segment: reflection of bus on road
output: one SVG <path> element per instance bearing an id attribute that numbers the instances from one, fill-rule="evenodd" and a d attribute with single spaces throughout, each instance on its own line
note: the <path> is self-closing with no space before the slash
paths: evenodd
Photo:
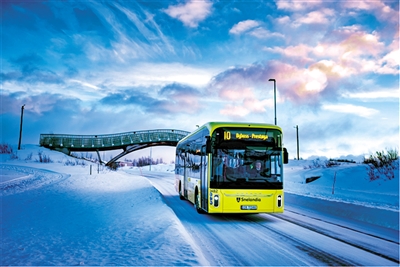
<path id="1" fill-rule="evenodd" d="M 280 213 L 284 211 L 283 172 L 283 163 L 288 163 L 288 155 L 286 149 L 282 147 L 282 131 L 280 127 L 274 125 L 255 123 L 235 123 L 209 122 L 202 126 L 179 142 L 176 149 L 175 176 L 176 176 L 175 187 L 181 199 L 187 199 L 193 203 L 198 212 L 219 213 Z"/>

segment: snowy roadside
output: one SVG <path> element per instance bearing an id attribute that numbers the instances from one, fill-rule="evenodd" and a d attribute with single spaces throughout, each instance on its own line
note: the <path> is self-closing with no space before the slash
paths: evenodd
<path id="1" fill-rule="evenodd" d="M 287 203 L 291 203 L 292 206 L 301 207 L 302 210 L 308 209 L 312 212 L 329 214 L 333 216 L 337 216 L 351 220 L 380 226 L 398 231 L 399 229 L 399 171 L 395 172 L 393 180 L 383 179 L 370 181 L 367 172 L 367 165 L 356 163 L 341 163 L 340 165 L 327 168 L 325 167 L 313 168 L 306 167 L 313 165 L 313 160 L 293 160 L 285 168 L 285 192 Z M 306 180 L 312 177 L 320 177 L 312 182 L 307 183 Z"/>
<path id="2" fill-rule="evenodd" d="M 1 193 L 1 222 L 2 234 L 1 251 L 2 255 L 0 265 L 140 265 L 144 266 L 157 265 L 207 265 L 207 263 L 174 213 L 164 202 L 160 194 L 145 177 L 105 170 L 98 171 L 93 167 L 90 176 L 90 166 L 65 166 L 63 162 L 65 154 L 45 150 L 55 162 L 51 163 L 26 162 L 19 160 L 8 161 L 0 165 L 2 180 L 0 184 Z"/>

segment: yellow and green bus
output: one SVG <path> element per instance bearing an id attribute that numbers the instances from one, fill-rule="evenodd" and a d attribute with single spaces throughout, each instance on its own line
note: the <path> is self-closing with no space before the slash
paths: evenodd
<path id="1" fill-rule="evenodd" d="M 193 203 L 198 213 L 280 213 L 284 212 L 283 164 L 288 163 L 288 152 L 282 145 L 283 137 L 282 130 L 279 126 L 267 124 L 253 123 L 209 122 L 200 127 L 195 131 L 184 138 L 177 144 L 176 150 L 175 173 L 175 187 L 181 199 L 186 199 Z"/>

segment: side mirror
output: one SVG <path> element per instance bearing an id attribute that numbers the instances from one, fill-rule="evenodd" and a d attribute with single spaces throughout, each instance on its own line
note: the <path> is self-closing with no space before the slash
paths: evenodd
<path id="1" fill-rule="evenodd" d="M 289 155 L 286 148 L 283 148 L 283 162 L 284 164 L 288 164 L 289 162 Z"/>
<path id="2" fill-rule="evenodd" d="M 209 153 L 211 153 L 211 140 L 210 136 L 205 136 L 206 140 L 207 138 L 206 143 L 206 151 L 207 155 Z"/>

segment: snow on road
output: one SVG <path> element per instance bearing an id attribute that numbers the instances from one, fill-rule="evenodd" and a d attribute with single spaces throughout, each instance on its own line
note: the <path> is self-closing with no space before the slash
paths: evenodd
<path id="1" fill-rule="evenodd" d="M 71 157 L 33 145 L 17 152 L 18 159 L 9 160 L 9 155 L 0 155 L 1 230 L 2 234 L 0 265 L 210 265 L 207 256 L 192 235 L 177 217 L 177 210 L 172 210 L 168 205 L 168 196 L 162 196 L 146 178 L 139 175 L 146 170 L 128 169 L 113 172 L 93 164 L 91 169 L 88 163 L 82 166 L 82 162 L 72 159 L 77 165 L 71 167 Z M 362 207 L 378 212 L 367 222 L 382 226 L 389 231 L 389 235 L 398 234 L 399 178 L 397 173 L 395 179 L 388 181 L 368 181 L 364 164 L 346 164 L 332 168 L 304 169 L 305 161 L 292 161 L 285 168 L 286 173 L 285 190 L 293 195 L 299 195 L 308 201 L 310 210 L 318 203 L 336 202 L 356 210 Z M 151 166 L 153 172 L 159 171 L 172 173 L 174 167 L 170 165 Z M 37 155 L 40 150 L 52 159 L 53 163 L 39 163 Z M 237 227 L 253 231 L 253 226 L 247 226 L 247 219 L 243 221 L 239 218 L 236 222 Z M 205 217 L 204 222 L 223 230 L 214 219 Z M 322 176 L 312 183 L 305 183 L 305 179 L 314 175 Z M 257 258 L 239 259 L 246 264 L 257 263 Z M 302 255 L 293 253 L 305 263 L 315 263 Z M 392 217 L 391 223 L 381 223 L 388 217 L 382 217 L 382 212 Z M 166 190 L 171 190 L 173 181 L 164 183 Z M 279 227 L 279 223 L 273 224 L 267 219 L 267 226 Z M 274 247 L 271 239 L 271 248 L 286 250 L 284 246 Z M 245 255 L 251 251 L 243 249 L 241 252 Z M 182 207 L 191 206 L 185 201 Z M 353 214 L 356 220 L 364 220 Z M 337 178 L 333 188 L 333 177 Z M 294 265 L 294 261 L 285 264 Z M 279 263 L 280 257 L 274 259 Z M 211 263 L 222 265 L 216 261 Z M 218 259 L 218 253 L 213 256 Z"/>

